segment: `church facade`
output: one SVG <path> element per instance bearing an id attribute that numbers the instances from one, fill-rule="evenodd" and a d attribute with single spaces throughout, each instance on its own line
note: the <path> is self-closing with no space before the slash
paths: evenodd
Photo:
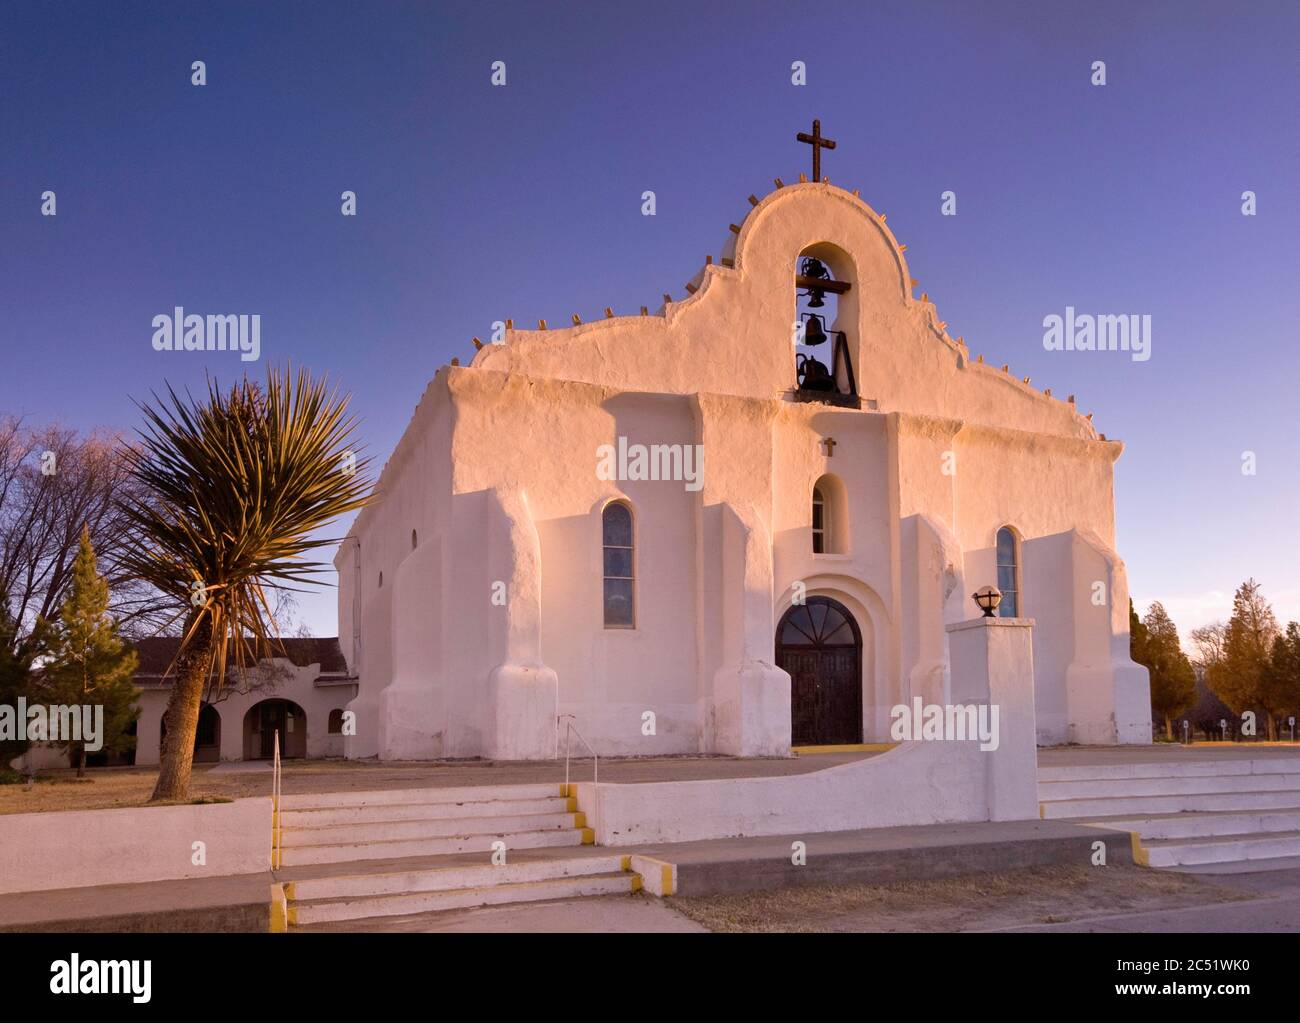
<path id="1" fill-rule="evenodd" d="M 1113 465 L 1123 446 L 1100 435 L 1074 402 L 1039 390 L 978 358 L 948 333 L 928 297 L 916 298 L 903 251 L 884 220 L 855 194 L 816 180 L 778 186 L 734 226 L 720 260 L 702 267 L 681 302 L 559 329 L 510 330 L 466 365 L 439 369 L 338 555 L 340 643 L 359 686 L 348 757 L 544 759 L 555 756 L 568 720 L 601 756 L 709 753 L 783 757 L 794 746 L 891 741 L 891 710 L 914 701 L 943 705 L 963 686 L 950 669 L 947 626 L 972 617 L 972 591 L 993 584 L 1003 592 L 999 614 L 1033 620 L 1035 732 L 1039 744 L 1150 742 L 1148 673 L 1129 659 L 1127 582 L 1114 543 Z"/>

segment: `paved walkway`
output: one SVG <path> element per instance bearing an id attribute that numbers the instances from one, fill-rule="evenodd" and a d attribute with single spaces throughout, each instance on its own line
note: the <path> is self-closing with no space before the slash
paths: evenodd
<path id="1" fill-rule="evenodd" d="M 1038 752 L 1039 767 L 1049 767 L 1112 764 L 1198 762 L 1247 759 L 1300 758 L 1300 744 L 1230 743 L 1211 743 L 1187 745 L 1164 743 L 1158 743 L 1148 746 L 1074 746 L 1041 748 Z"/>
<path id="2" fill-rule="evenodd" d="M 282 786 L 286 793 L 300 793 L 410 787 L 450 787 L 544 783 L 564 781 L 563 760 L 540 762 L 447 761 L 394 764 L 339 762 L 323 770 L 311 764 L 285 763 Z M 639 783 L 785 776 L 803 774 L 878 755 L 881 751 L 847 751 L 803 755 L 790 758 L 737 758 L 721 756 L 688 756 L 600 759 L 601 783 Z M 592 780 L 593 761 L 573 759 L 570 778 L 575 782 Z"/>

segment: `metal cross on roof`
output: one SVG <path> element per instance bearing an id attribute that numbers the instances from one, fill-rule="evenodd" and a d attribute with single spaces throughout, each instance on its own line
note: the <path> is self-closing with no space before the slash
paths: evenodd
<path id="1" fill-rule="evenodd" d="M 822 148 L 831 149 L 836 148 L 836 141 L 820 136 L 820 119 L 814 119 L 812 135 L 801 131 L 796 136 L 798 141 L 812 145 L 812 181 L 821 182 L 820 163 L 820 152 Z"/>

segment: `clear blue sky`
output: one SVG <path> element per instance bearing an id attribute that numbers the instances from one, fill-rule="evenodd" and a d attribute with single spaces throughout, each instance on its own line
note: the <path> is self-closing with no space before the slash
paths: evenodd
<path id="1" fill-rule="evenodd" d="M 241 371 L 235 355 L 154 353 L 150 320 L 178 304 L 198 312 L 261 313 L 263 359 L 307 363 L 352 391 L 371 453 L 388 457 L 430 375 L 497 319 L 562 321 L 637 308 L 681 287 L 747 211 L 746 197 L 807 168 L 807 149 L 792 139 L 816 115 L 839 144 L 823 171 L 886 213 L 923 288 L 973 351 L 1080 402 L 1102 431 L 1128 444 L 1117 470 L 1119 541 L 1138 605 L 1161 598 L 1183 629 L 1227 613 L 1233 587 L 1253 574 L 1284 617 L 1300 617 L 1298 355 L 1300 7 L 1293 3 L 780 3 L 157 3 L 6 3 L 0 32 L 0 409 L 83 427 L 137 425 L 130 397 Z M 1154 357 L 1043 351 L 1043 318 L 1070 305 L 1092 313 L 1150 313 Z M 303 601 L 304 617 L 318 635 L 335 632 L 332 589 Z M 359 217 L 339 215 L 342 190 L 358 193 Z M 658 216 L 639 215 L 643 190 L 658 193 Z M 507 62 L 507 87 L 490 86 L 492 61 Z M 807 62 L 808 85 L 790 85 L 791 61 Z M 1241 192 L 1258 193 L 1258 216 L 1241 216 Z M 942 191 L 957 192 L 958 216 L 940 215 Z M 39 215 L 43 191 L 57 192 L 57 217 Z M 191 61 L 206 61 L 208 85 L 191 86 Z M 1092 61 L 1107 62 L 1107 85 L 1090 85 Z M 1244 450 L 1257 452 L 1258 475 L 1241 475 Z"/>

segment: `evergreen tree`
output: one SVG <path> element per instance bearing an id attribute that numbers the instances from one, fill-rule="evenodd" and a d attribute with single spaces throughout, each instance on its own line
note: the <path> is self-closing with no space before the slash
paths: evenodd
<path id="1" fill-rule="evenodd" d="M 1181 648 L 1177 629 L 1160 602 L 1153 602 L 1142 623 L 1143 633 L 1142 662 L 1149 668 L 1153 712 L 1163 719 L 1167 739 L 1173 740 L 1173 718 L 1191 708 L 1196 698 L 1196 678 L 1191 662 Z"/>
<path id="2" fill-rule="evenodd" d="M 50 630 L 50 660 L 43 670 L 45 698 L 53 705 L 103 706 L 102 750 L 112 752 L 132 749 L 135 739 L 126 732 L 140 711 L 135 707 L 138 691 L 132 680 L 139 660 L 134 651 L 127 649 L 117 634 L 117 622 L 108 614 L 109 592 L 107 581 L 97 572 L 95 556 L 87 530 L 83 530 L 68 596 L 62 607 L 60 620 Z M 78 777 L 84 777 L 86 754 L 84 741 L 68 741 L 67 749 L 78 770 Z"/>
<path id="3" fill-rule="evenodd" d="M 1288 623 L 1285 631 L 1275 638 L 1271 649 L 1270 662 L 1263 675 L 1262 694 L 1261 702 L 1270 713 L 1282 722 L 1288 716 L 1300 715 L 1300 624 L 1293 622 Z"/>
<path id="4" fill-rule="evenodd" d="M 1264 704 L 1264 674 L 1271 662 L 1273 641 L 1279 630 L 1270 605 L 1260 591 L 1260 585 L 1250 578 L 1238 588 L 1234 597 L 1233 612 L 1224 632 L 1222 656 L 1218 662 L 1210 666 L 1208 680 L 1212 689 L 1239 717 L 1247 711 L 1263 711 L 1266 720 L 1269 738 L 1275 738 L 1275 722 L 1272 714 Z"/>
<path id="5" fill-rule="evenodd" d="M 1130 620 L 1130 658 L 1135 662 L 1149 667 L 1147 650 L 1148 636 L 1146 627 L 1136 611 L 1131 596 L 1129 600 Z"/>

